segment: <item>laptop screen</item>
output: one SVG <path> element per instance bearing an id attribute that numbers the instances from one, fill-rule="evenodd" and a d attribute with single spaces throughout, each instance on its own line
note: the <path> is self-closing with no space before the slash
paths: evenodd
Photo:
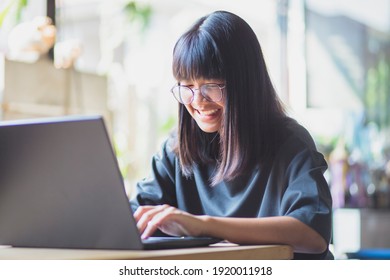
<path id="1" fill-rule="evenodd" d="M 4 122 L 0 124 L 0 244 L 5 245 L 32 247 L 123 249 L 141 249 L 142 245 L 124 188 L 122 177 L 102 117 L 67 117 L 36 120 Z"/>

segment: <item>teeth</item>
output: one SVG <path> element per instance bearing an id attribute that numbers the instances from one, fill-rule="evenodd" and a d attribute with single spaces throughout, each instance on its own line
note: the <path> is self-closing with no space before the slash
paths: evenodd
<path id="1" fill-rule="evenodd" d="M 202 111 L 198 111 L 200 114 L 206 116 L 211 115 L 217 112 L 219 109 L 213 109 L 215 110 Z"/>

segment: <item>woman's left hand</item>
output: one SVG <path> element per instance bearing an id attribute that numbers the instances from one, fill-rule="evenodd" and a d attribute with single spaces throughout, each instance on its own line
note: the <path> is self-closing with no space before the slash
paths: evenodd
<path id="1" fill-rule="evenodd" d="M 141 234 L 141 238 L 145 239 L 149 237 L 158 229 L 159 229 L 166 234 L 174 236 L 200 236 L 202 233 L 203 216 L 196 216 L 180 210 L 169 205 L 160 205 L 156 206 L 139 206 L 134 215 L 137 222 L 137 226 Z"/>

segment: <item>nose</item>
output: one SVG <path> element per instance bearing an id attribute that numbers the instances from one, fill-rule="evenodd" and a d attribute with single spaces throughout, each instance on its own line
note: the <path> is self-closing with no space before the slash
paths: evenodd
<path id="1" fill-rule="evenodd" d="M 207 101 L 201 93 L 200 89 L 199 88 L 197 89 L 192 89 L 194 93 L 194 95 L 192 103 L 200 103 L 206 101 Z"/>

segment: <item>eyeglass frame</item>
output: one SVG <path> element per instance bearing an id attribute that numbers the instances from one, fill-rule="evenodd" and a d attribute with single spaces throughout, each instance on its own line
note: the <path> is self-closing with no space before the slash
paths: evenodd
<path id="1" fill-rule="evenodd" d="M 223 98 L 223 91 L 226 87 L 226 85 L 225 84 L 211 83 L 204 83 L 206 84 L 202 84 L 198 89 L 192 89 L 191 87 L 183 85 L 177 84 L 175 84 L 170 90 L 174 97 L 178 102 L 182 104 L 187 105 L 191 104 L 194 100 L 195 96 L 195 91 L 199 91 L 203 98 L 210 102 L 220 102 Z M 201 89 L 203 86 L 207 86 L 208 85 L 216 85 L 219 89 L 221 93 L 220 98 L 219 100 L 211 100 L 206 96 L 203 93 Z M 178 99 L 173 91 L 173 90 L 178 87 L 180 88 L 180 87 L 188 89 L 192 92 L 192 97 L 190 102 L 189 103 L 185 103 L 179 100 Z"/>

